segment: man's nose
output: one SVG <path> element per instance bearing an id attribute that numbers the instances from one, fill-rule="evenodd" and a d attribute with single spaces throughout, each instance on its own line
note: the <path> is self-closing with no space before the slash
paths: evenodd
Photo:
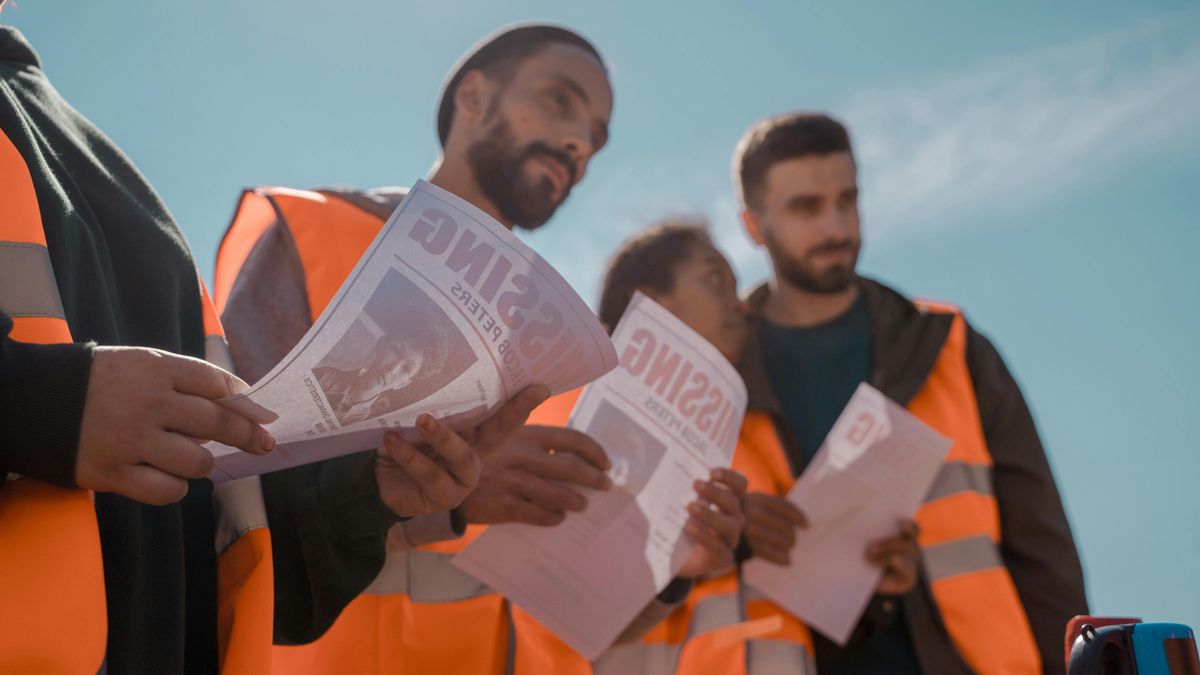
<path id="1" fill-rule="evenodd" d="M 585 125 L 572 124 L 565 129 L 560 144 L 561 149 L 570 157 L 573 165 L 575 183 L 579 182 L 582 178 L 590 158 L 594 152 L 594 148 L 591 138 L 591 129 Z"/>
<path id="2" fill-rule="evenodd" d="M 849 227 L 848 219 L 841 209 L 832 206 L 827 209 L 821 221 L 823 234 L 830 237 L 837 238 L 843 238 L 848 235 Z"/>

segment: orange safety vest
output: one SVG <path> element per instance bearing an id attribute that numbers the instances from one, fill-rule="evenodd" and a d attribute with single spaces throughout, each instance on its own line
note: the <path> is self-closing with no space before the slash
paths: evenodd
<path id="1" fill-rule="evenodd" d="M 106 651 L 107 615 L 99 532 L 91 491 L 62 489 L 30 478 L 5 479 L 0 489 L 0 672 L 41 673 L 96 673 L 101 666 Z M 49 257 L 34 185 L 24 159 L 6 136 L 0 133 L 0 184 L 5 192 L 0 202 L 0 308 L 13 319 L 12 340 L 43 344 L 72 342 Z"/>
<path id="2" fill-rule="evenodd" d="M 815 672 L 811 634 L 803 623 L 772 604 L 739 587 L 737 574 L 731 573 L 721 577 L 698 582 L 682 605 L 637 641 L 613 646 L 589 666 L 586 660 L 518 608 L 514 609 L 514 620 L 521 616 L 531 630 L 542 631 L 542 653 L 554 653 L 554 660 L 521 661 L 522 650 L 517 651 L 517 673 L 592 673 L 596 675 L 664 675 L 670 673 L 707 675 L 711 673 L 765 675 L 784 672 L 799 675 Z M 531 414 L 528 423 L 564 427 L 581 393 L 581 388 L 549 399 Z M 743 432 L 734 461 L 734 470 L 766 475 L 758 466 L 743 466 L 756 455 L 741 448 L 748 440 Z M 776 441 L 779 458 L 784 457 Z M 784 472 L 790 476 L 785 459 Z"/>
<path id="3" fill-rule="evenodd" d="M 746 594 L 749 589 L 739 588 L 737 573 L 733 572 L 720 577 L 697 582 L 684 603 L 638 641 L 612 646 L 592 664 L 593 675 L 661 675 L 671 673 L 702 675 L 748 673 L 763 675 L 774 673 L 814 674 L 812 637 L 804 624 L 769 602 Z M 531 415 L 529 423 L 565 426 L 582 388 L 548 400 Z M 742 432 L 732 468 L 750 476 L 760 477 L 768 474 L 754 461 L 758 455 L 744 447 L 751 440 Z M 779 458 L 784 457 L 776 439 Z M 785 459 L 784 472 L 790 476 Z M 748 671 L 747 664 L 758 664 Z"/>
<path id="4" fill-rule="evenodd" d="M 274 647 L 272 662 L 279 672 L 316 674 L 330 672 L 381 673 L 586 673 L 586 663 L 541 626 L 488 587 L 448 563 L 451 557 L 486 529 L 482 526 L 470 526 L 462 538 L 389 553 L 383 569 L 373 584 L 347 606 L 325 635 L 308 645 Z M 259 188 L 245 191 L 218 252 L 214 284 L 218 310 L 222 310 L 243 264 L 260 237 L 276 222 L 286 227 L 295 244 L 303 268 L 311 318 L 315 321 L 384 224 L 384 220 L 344 200 L 316 192 L 277 188 Z"/>
<path id="5" fill-rule="evenodd" d="M 710 673 L 764 675 L 775 673 L 811 674 L 816 672 L 811 634 L 803 622 L 762 597 L 753 589 L 741 583 L 737 571 L 722 576 L 697 582 L 684 604 L 637 642 L 613 647 L 595 662 L 596 675 L 625 675 L 671 673 L 682 675 L 706 675 Z M 763 413 L 750 412 L 744 422 L 731 468 L 747 476 L 750 490 L 785 494 L 792 482 L 790 469 L 773 427 L 761 427 L 754 418 Z M 768 461 L 778 461 L 778 466 L 763 465 Z"/>
<path id="6" fill-rule="evenodd" d="M 923 309 L 954 314 L 951 329 L 934 366 L 920 390 L 908 404 L 908 411 L 954 442 L 931 489 L 916 517 L 924 572 L 944 624 L 956 648 L 971 668 L 982 675 L 1041 673 L 1040 658 L 1028 619 L 999 550 L 1001 538 L 999 511 L 992 489 L 991 457 L 986 444 L 973 385 L 966 363 L 967 325 L 962 315 L 951 306 L 919 301 Z M 764 412 L 752 411 L 747 415 L 742 434 L 746 456 L 735 457 L 735 466 L 750 478 L 750 489 L 785 495 L 794 480 L 772 419 Z"/>
<path id="7" fill-rule="evenodd" d="M 218 641 L 220 670 L 223 675 L 254 675 L 270 672 L 274 613 L 274 590 L 272 549 L 260 479 L 256 475 L 215 486 L 213 496 L 217 523 L 214 543 L 218 556 L 217 593 L 218 605 Z M 206 339 L 206 360 L 233 373 L 232 361 L 218 314 L 201 281 Z"/>
<path id="8" fill-rule="evenodd" d="M 532 628 L 544 632 L 543 651 L 554 649 L 555 661 L 521 663 L 518 649 L 518 673 L 592 673 L 596 675 L 663 675 L 671 673 L 722 674 L 744 672 L 748 648 L 764 667 L 747 672 L 763 674 L 783 672 L 800 674 L 816 672 L 810 666 L 812 650 L 811 637 L 805 625 L 759 600 L 746 601 L 739 592 L 736 574 L 697 583 L 683 604 L 639 640 L 611 647 L 589 666 L 585 659 L 572 650 L 546 629 L 516 608 L 515 615 L 523 616 Z M 581 388 L 552 398 L 541 405 L 530 416 L 529 423 L 564 427 L 581 393 Z M 759 635 L 770 635 L 770 640 L 750 639 Z"/>
<path id="9" fill-rule="evenodd" d="M 103 564 L 92 492 L 83 489 L 65 490 L 26 477 L 6 482 L 0 493 L 0 608 L 0 672 L 45 673 L 95 673 L 100 669 L 106 649 L 107 623 Z M 35 191 L 26 164 L 8 138 L 0 134 L 0 185 L 5 185 L 5 198 L 0 205 L 0 268 L 10 271 L 0 275 L 0 307 L 14 320 L 12 339 L 35 343 L 72 343 L 48 252 Z M 252 584 L 230 576 L 230 555 L 221 556 L 218 585 L 238 588 L 221 594 L 219 612 L 225 625 L 236 604 L 241 615 L 265 612 L 266 637 L 270 640 L 272 588 L 268 537 L 265 596 L 241 591 Z M 198 278 L 203 310 L 206 359 L 229 370 L 230 360 L 224 334 L 203 282 Z M 222 625 L 221 662 L 228 663 L 230 632 Z M 236 512 L 218 498 L 218 510 L 227 522 Z M 224 669 L 229 673 L 262 673 L 262 669 Z M 246 549 L 243 536 L 229 550 Z M 230 492 L 224 485 L 217 492 Z"/>

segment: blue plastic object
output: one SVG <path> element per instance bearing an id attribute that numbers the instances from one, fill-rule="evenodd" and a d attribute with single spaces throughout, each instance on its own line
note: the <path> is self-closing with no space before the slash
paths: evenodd
<path id="1" fill-rule="evenodd" d="M 1173 664 L 1189 650 L 1194 660 L 1197 652 L 1193 631 L 1187 626 L 1181 624 L 1163 623 L 1143 623 L 1134 626 L 1132 643 L 1139 675 L 1170 675 L 1181 672 L 1191 674 L 1174 668 L 1185 666 L 1186 662 Z"/>

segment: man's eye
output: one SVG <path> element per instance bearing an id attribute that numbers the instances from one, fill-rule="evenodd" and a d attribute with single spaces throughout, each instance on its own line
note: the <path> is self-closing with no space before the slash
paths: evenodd
<path id="1" fill-rule="evenodd" d="M 551 98 L 555 106 L 560 113 L 568 113 L 571 108 L 571 98 L 561 91 L 555 91 L 551 93 Z"/>

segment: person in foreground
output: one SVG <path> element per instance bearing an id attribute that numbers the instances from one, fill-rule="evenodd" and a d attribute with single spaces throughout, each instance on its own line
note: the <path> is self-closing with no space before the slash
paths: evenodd
<path id="1" fill-rule="evenodd" d="M 245 530 L 231 533 L 229 550 L 214 548 L 218 528 L 213 506 L 227 513 L 245 512 L 245 504 L 223 504 L 207 478 L 214 457 L 200 444 L 213 439 L 257 455 L 272 451 L 275 441 L 259 424 L 214 402 L 243 389 L 246 383 L 203 358 L 229 366 L 224 337 L 182 234 L 155 192 L 120 149 L 58 94 L 42 71 L 37 53 L 16 29 L 0 25 L 0 580 L 0 672 L 214 673 L 228 660 L 231 637 L 254 622 L 231 623 L 236 607 L 270 608 L 272 597 L 255 596 L 229 574 L 228 554 L 254 543 Z M 465 441 L 428 418 L 424 436 L 446 465 L 438 464 L 409 444 L 395 444 L 355 482 L 369 481 L 377 489 L 363 507 L 407 517 L 457 504 L 478 479 L 479 459 Z M 306 548 L 274 557 L 275 570 L 334 569 L 357 556 L 362 540 L 351 535 L 334 539 L 324 527 L 338 519 L 341 505 L 322 502 L 319 489 L 291 490 L 255 519 L 306 541 Z M 486 430 L 497 443 L 512 432 L 546 393 L 536 391 L 504 409 Z M 304 523 L 292 519 L 286 509 L 305 513 Z M 257 571 L 272 574 L 269 556 Z"/>

